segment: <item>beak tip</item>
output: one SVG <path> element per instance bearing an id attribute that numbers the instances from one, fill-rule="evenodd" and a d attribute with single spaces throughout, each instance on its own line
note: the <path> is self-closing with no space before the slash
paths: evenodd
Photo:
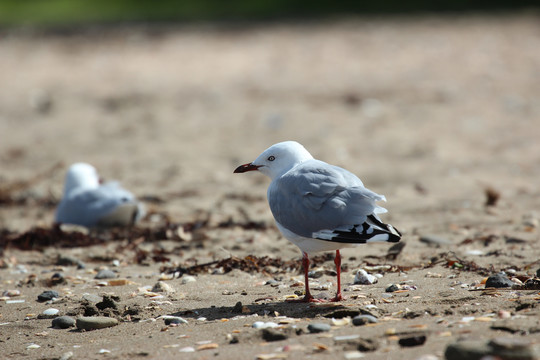
<path id="1" fill-rule="evenodd" d="M 237 167 L 233 172 L 234 173 L 242 173 L 250 171 L 259 170 L 257 169 L 261 166 L 254 165 L 251 163 L 247 163 L 249 164 L 244 164 Z"/>

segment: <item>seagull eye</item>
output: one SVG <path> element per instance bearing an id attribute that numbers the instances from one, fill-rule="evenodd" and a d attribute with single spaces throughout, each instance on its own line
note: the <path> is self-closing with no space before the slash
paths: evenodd
<path id="1" fill-rule="evenodd" d="M 267 160 L 270 161 L 274 161 L 275 159 L 275 157 L 274 156 L 270 156 L 270 158 L 269 156 Z"/>

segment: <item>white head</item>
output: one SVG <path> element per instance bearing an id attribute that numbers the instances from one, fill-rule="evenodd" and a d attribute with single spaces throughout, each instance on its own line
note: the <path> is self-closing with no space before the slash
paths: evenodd
<path id="1" fill-rule="evenodd" d="M 85 163 L 75 163 L 69 168 L 65 178 L 64 190 L 64 194 L 66 194 L 72 190 L 78 188 L 82 188 L 86 189 L 95 188 L 99 187 L 100 180 L 96 170 L 92 165 Z"/>
<path id="2" fill-rule="evenodd" d="M 235 169 L 234 173 L 240 173 L 257 170 L 273 179 L 282 175 L 300 163 L 313 158 L 309 152 L 300 144 L 294 141 L 285 141 L 273 145 L 267 149 L 251 163 L 242 165 Z"/>

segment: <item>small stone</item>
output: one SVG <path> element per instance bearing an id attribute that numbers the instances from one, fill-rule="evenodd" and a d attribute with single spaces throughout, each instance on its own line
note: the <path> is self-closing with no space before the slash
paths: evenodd
<path id="1" fill-rule="evenodd" d="M 113 318 L 105 317 L 80 317 L 76 319 L 76 325 L 79 330 L 92 330 L 105 328 L 114 326 L 118 325 L 118 320 Z"/>
<path id="2" fill-rule="evenodd" d="M 75 320 L 72 318 L 68 316 L 60 316 L 52 320 L 52 327 L 55 328 L 66 329 L 75 326 Z"/>
<path id="3" fill-rule="evenodd" d="M 363 269 L 359 269 L 356 274 L 354 280 L 354 284 L 370 285 L 378 282 L 378 278 L 375 276 L 369 274 Z"/>
<path id="4" fill-rule="evenodd" d="M 308 272 L 308 277 L 316 279 L 322 277 L 324 274 L 324 270 L 322 269 L 316 269 L 318 270 L 313 270 Z"/>
<path id="5" fill-rule="evenodd" d="M 438 247 L 452 244 L 452 242 L 446 238 L 434 235 L 426 235 L 420 237 L 419 241 L 426 244 L 429 246 L 433 246 Z"/>
<path id="6" fill-rule="evenodd" d="M 487 288 L 491 287 L 496 288 L 502 288 L 511 287 L 515 284 L 514 283 L 504 275 L 499 273 L 488 277 L 486 281 L 485 286 Z"/>
<path id="7" fill-rule="evenodd" d="M 101 270 L 96 274 L 95 279 L 113 279 L 117 277 L 117 275 L 114 271 L 106 269 L 102 270 Z"/>
<path id="8" fill-rule="evenodd" d="M 189 347 L 186 347 L 179 349 L 179 352 L 187 353 L 188 352 L 195 352 L 195 348 L 193 347 L 187 346 Z"/>
<path id="9" fill-rule="evenodd" d="M 419 346 L 424 344 L 427 338 L 425 335 L 416 335 L 418 336 L 406 337 L 400 338 L 398 342 L 402 347 L 410 347 Z"/>
<path id="10" fill-rule="evenodd" d="M 289 336 L 283 332 L 280 331 L 272 328 L 264 328 L 266 329 L 262 329 L 262 338 L 266 341 L 277 341 L 284 340 L 288 339 Z"/>
<path id="11" fill-rule="evenodd" d="M 540 268 L 538 269 L 537 269 L 536 273 L 536 277 L 539 278 L 540 278 Z"/>
<path id="12" fill-rule="evenodd" d="M 329 324 L 319 323 L 312 323 L 314 324 L 309 324 L 307 328 L 310 333 L 316 333 L 327 332 L 331 330 L 331 326 Z"/>
<path id="13" fill-rule="evenodd" d="M 361 326 L 370 323 L 377 323 L 378 321 L 379 320 L 375 317 L 371 315 L 359 315 L 355 317 L 354 317 L 352 321 L 353 325 L 356 326 Z"/>
<path id="14" fill-rule="evenodd" d="M 57 360 L 68 360 L 72 358 L 74 354 L 72 353 L 74 352 L 69 351 L 61 355 L 59 359 Z"/>
<path id="15" fill-rule="evenodd" d="M 266 322 L 258 321 L 254 323 L 253 323 L 252 327 L 256 329 L 260 329 L 273 328 L 280 326 L 279 325 L 273 322 Z"/>
<path id="16" fill-rule="evenodd" d="M 196 277 L 189 275 L 184 275 L 182 278 L 181 284 L 185 284 L 194 282 L 198 281 L 196 279 Z"/>
<path id="17" fill-rule="evenodd" d="M 486 343 L 483 341 L 477 341 L 467 340 L 461 341 L 448 345 L 445 351 L 445 358 L 448 360 L 460 360 L 479 359 L 490 356 L 494 356 L 508 360 L 531 360 L 538 359 L 540 355 L 538 350 L 533 347 L 531 342 L 525 339 L 513 338 L 496 338 Z"/>
<path id="18" fill-rule="evenodd" d="M 171 316 L 163 316 L 163 318 L 166 326 L 167 325 L 173 325 L 188 324 L 188 321 L 182 318 L 183 317 Z"/>
<path id="19" fill-rule="evenodd" d="M 82 298 L 87 301 L 91 303 L 97 303 L 102 301 L 102 297 L 94 294 L 89 294 L 85 293 L 87 294 L 83 294 Z"/>
<path id="20" fill-rule="evenodd" d="M 28 344 L 27 349 L 37 349 L 41 347 L 42 346 L 33 343 L 29 345 Z"/>
<path id="21" fill-rule="evenodd" d="M 158 281 L 153 287 L 151 290 L 152 292 L 156 292 L 173 293 L 175 292 L 174 288 L 170 285 L 162 281 Z"/>
<path id="22" fill-rule="evenodd" d="M 45 291 L 41 293 L 38 297 L 37 301 L 39 302 L 43 302 L 47 301 L 52 300 L 59 297 L 59 296 L 58 292 L 50 290 L 51 291 Z"/>
<path id="23" fill-rule="evenodd" d="M 392 284 L 386 288 L 385 291 L 388 292 L 394 292 L 399 290 L 402 288 L 397 284 Z"/>
<path id="24" fill-rule="evenodd" d="M 58 316 L 59 310 L 54 308 L 50 308 L 45 310 L 39 315 L 38 314 L 38 319 L 50 319 L 54 318 Z"/>

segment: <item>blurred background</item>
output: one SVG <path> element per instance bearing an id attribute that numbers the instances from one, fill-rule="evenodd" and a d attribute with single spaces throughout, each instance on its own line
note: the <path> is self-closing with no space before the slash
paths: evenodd
<path id="1" fill-rule="evenodd" d="M 252 217 L 272 222 L 264 197 L 268 181 L 261 176 L 232 175 L 233 168 L 250 161 L 271 144 L 285 140 L 299 140 L 316 158 L 345 167 L 360 176 L 369 188 L 388 197 L 389 219 L 401 229 L 431 226 L 434 231 L 446 229 L 450 220 L 445 216 L 468 208 L 466 217 L 484 206 L 484 187 L 493 186 L 511 205 L 517 198 L 524 201 L 510 211 L 526 216 L 539 203 L 540 149 L 538 138 L 540 126 L 540 15 L 537 1 L 383 1 L 379 2 L 265 1 L 166 1 L 0 0 L 0 187 L 41 174 L 47 175 L 25 190 L 26 199 L 50 199 L 52 204 L 60 198 L 65 168 L 76 160 L 90 162 L 108 179 L 117 179 L 139 197 L 163 199 L 158 206 L 180 223 L 197 216 L 200 211 L 222 206 L 227 195 L 246 194 L 256 197 Z M 7 203 L 0 207 L 0 227 L 21 230 L 37 224 L 51 224 L 52 208 L 35 206 L 16 207 Z M 224 209 L 227 216 L 236 216 L 237 211 Z"/>

